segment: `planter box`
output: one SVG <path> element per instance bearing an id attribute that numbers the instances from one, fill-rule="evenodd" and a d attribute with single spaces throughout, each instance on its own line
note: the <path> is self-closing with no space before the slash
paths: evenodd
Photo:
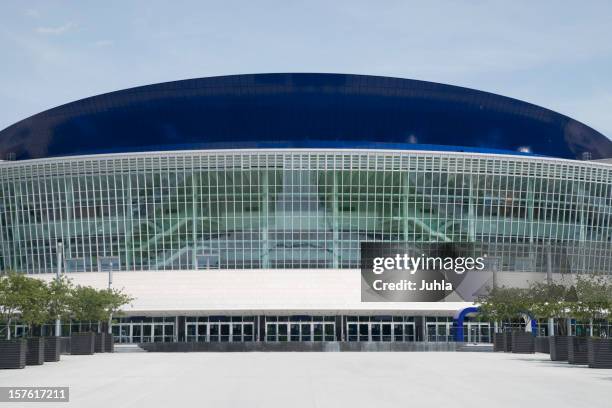
<path id="1" fill-rule="evenodd" d="M 114 339 L 112 334 L 107 333 L 105 339 L 105 352 L 110 352 L 110 353 L 114 352 Z"/>
<path id="2" fill-rule="evenodd" d="M 101 353 L 105 352 L 105 345 L 107 334 L 108 333 L 101 332 L 99 333 L 95 333 L 95 341 L 94 352 L 97 353 Z"/>
<path id="3" fill-rule="evenodd" d="M 14 340 L 0 340 L 0 369 L 23 369 L 26 364 L 26 358 L 27 344 L 24 339 L 18 339 Z"/>
<path id="4" fill-rule="evenodd" d="M 31 337 L 27 339 L 26 365 L 40 365 L 44 364 L 44 355 L 45 350 L 43 337 Z"/>
<path id="5" fill-rule="evenodd" d="M 536 337 L 535 340 L 535 351 L 539 353 L 543 353 L 550 354 L 550 338 L 547 336 L 543 336 L 541 337 Z"/>
<path id="6" fill-rule="evenodd" d="M 494 352 L 501 352 L 505 350 L 505 334 L 503 333 L 494 333 L 494 339 L 493 337 L 494 343 Z"/>
<path id="7" fill-rule="evenodd" d="M 505 332 L 504 335 L 504 351 L 507 352 L 511 352 L 512 350 L 512 332 Z"/>
<path id="8" fill-rule="evenodd" d="M 531 332 L 520 332 L 516 331 L 512 333 L 512 353 L 529 354 L 535 353 L 535 338 Z"/>
<path id="9" fill-rule="evenodd" d="M 612 369 L 612 339 L 594 338 L 589 338 L 587 343 L 588 355 L 588 366 L 591 368 L 601 368 Z"/>
<path id="10" fill-rule="evenodd" d="M 567 361 L 568 357 L 568 336 L 549 336 L 550 342 L 550 357 L 552 361 Z"/>
<path id="11" fill-rule="evenodd" d="M 44 362 L 56 362 L 60 360 L 61 346 L 61 337 L 49 336 L 44 338 Z"/>
<path id="12" fill-rule="evenodd" d="M 94 353 L 95 343 L 95 333 L 91 332 L 87 332 L 85 333 L 73 333 L 71 336 L 70 345 L 71 355 L 90 355 Z"/>
<path id="13" fill-rule="evenodd" d="M 61 344 L 60 349 L 60 353 L 63 354 L 67 354 L 67 355 L 71 354 L 70 351 L 70 346 L 71 338 L 69 337 L 61 337 L 60 344 Z"/>
<path id="14" fill-rule="evenodd" d="M 584 364 L 584 365 L 588 364 L 588 360 L 587 337 L 582 337 L 570 336 L 568 339 L 568 362 L 571 364 Z"/>

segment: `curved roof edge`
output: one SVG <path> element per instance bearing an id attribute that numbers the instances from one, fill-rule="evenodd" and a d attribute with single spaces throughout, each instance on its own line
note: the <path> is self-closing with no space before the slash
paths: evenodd
<path id="1" fill-rule="evenodd" d="M 182 80 L 136 87 L 90 97 L 53 108 L 27 118 L 0 131 L 0 158 L 11 156 L 21 159 L 101 153 L 164 150 L 285 147 L 290 148 L 370 148 L 428 150 L 469 151 L 506 154 L 532 154 L 580 160 L 586 154 L 594 159 L 612 158 L 612 142 L 599 132 L 569 117 L 523 101 L 472 89 L 423 81 L 375 76 L 340 74 L 281 73 L 237 75 Z"/>

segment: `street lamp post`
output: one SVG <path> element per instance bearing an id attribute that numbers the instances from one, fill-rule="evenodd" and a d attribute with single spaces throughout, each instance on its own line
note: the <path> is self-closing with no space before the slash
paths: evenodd
<path id="1" fill-rule="evenodd" d="M 113 262 L 111 261 L 109 266 L 108 277 L 108 290 L 110 291 L 112 287 L 112 282 L 113 276 L 112 272 L 113 268 Z M 107 327 L 108 334 L 112 334 L 112 313 L 109 317 L 108 324 L 108 329 Z"/>
<path id="2" fill-rule="evenodd" d="M 63 244 L 61 240 L 57 240 L 57 262 L 56 279 L 59 281 L 62 272 L 62 268 L 63 262 L 62 263 L 63 248 Z M 61 322 L 58 316 L 55 322 L 55 336 L 60 338 L 61 334 Z"/>

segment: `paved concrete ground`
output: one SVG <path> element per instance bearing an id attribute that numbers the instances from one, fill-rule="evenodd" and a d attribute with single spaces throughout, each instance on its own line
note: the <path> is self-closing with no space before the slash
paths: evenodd
<path id="1" fill-rule="evenodd" d="M 18 370 L 0 370 L 0 386 L 70 386 L 71 403 L 46 403 L 44 407 L 120 408 L 125 407 L 151 408 L 156 407 L 284 407 L 334 407 L 494 407 L 612 407 L 612 370 L 597 370 L 551 362 L 546 355 L 517 355 L 498 353 L 439 352 L 365 353 L 121 353 L 86 356 L 62 356 L 62 361 Z M 6 404 L 0 405 L 32 407 L 32 403 Z"/>

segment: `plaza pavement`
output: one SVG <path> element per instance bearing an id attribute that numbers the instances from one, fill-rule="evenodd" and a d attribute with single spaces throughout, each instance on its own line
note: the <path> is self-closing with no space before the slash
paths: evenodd
<path id="1" fill-rule="evenodd" d="M 22 370 L 0 370 L 0 386 L 70 386 L 70 403 L 44 403 L 41 407 L 123 408 L 191 407 L 308 408 L 369 407 L 373 408 L 390 407 L 480 407 L 513 408 L 530 406 L 612 408 L 612 370 L 597 370 L 550 361 L 547 354 L 523 355 L 477 352 L 315 353 L 254 353 L 119 353 L 88 356 L 62 356 L 62 362 L 27 367 Z M 0 403 L 0 407 L 34 407 L 32 403 Z"/>

